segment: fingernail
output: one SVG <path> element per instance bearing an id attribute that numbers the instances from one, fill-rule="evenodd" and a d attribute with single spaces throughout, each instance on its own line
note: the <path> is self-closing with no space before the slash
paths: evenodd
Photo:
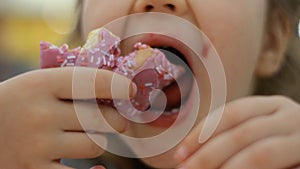
<path id="1" fill-rule="evenodd" d="M 137 86 L 133 83 L 131 83 L 130 86 L 130 97 L 134 97 L 136 94 L 137 90 Z"/>
<path id="2" fill-rule="evenodd" d="M 105 169 L 105 167 L 101 166 L 95 166 L 91 168 L 89 169 Z"/>
<path id="3" fill-rule="evenodd" d="M 181 146 L 175 153 L 174 158 L 179 161 L 181 161 L 185 160 L 188 156 L 189 155 L 188 152 L 187 148 L 183 146 Z"/>

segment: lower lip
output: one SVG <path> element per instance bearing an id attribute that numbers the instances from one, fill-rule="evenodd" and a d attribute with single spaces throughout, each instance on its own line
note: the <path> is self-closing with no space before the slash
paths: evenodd
<path id="1" fill-rule="evenodd" d="M 167 128 L 172 126 L 176 120 L 178 116 L 179 112 L 178 112 L 176 113 L 175 113 L 171 115 L 161 115 L 160 117 L 153 121 L 149 123 L 147 123 L 151 126 L 161 128 Z"/>

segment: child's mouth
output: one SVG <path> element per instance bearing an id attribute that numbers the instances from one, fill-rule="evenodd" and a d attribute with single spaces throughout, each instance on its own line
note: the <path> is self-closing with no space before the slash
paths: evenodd
<path id="1" fill-rule="evenodd" d="M 194 83 L 194 77 L 189 62 L 190 58 L 187 53 L 187 48 L 184 48 L 184 44 L 183 44 L 177 40 L 165 36 L 159 35 L 150 35 L 140 41 L 149 45 L 153 48 L 159 49 L 166 57 L 168 61 L 175 65 L 180 66 L 184 68 L 184 73 L 174 80 L 169 84 L 163 87 L 159 93 L 155 94 L 151 97 L 149 99 L 152 104 L 147 107 L 143 107 L 135 106 L 133 101 L 133 106 L 140 111 L 146 112 L 139 115 L 139 119 L 152 126 L 162 128 L 167 128 L 173 125 L 176 120 L 177 120 L 179 113 L 184 113 L 185 116 L 189 111 L 183 107 L 187 107 L 187 100 L 189 100 L 191 96 L 190 97 Z M 155 75 L 149 70 L 145 70 L 134 77 L 133 82 L 139 82 L 142 78 L 144 83 L 137 83 L 137 88 L 145 88 L 144 84 L 152 84 L 154 79 L 156 79 Z M 149 80 L 145 82 L 145 76 L 147 76 L 146 80 Z M 138 100 L 142 98 L 134 98 Z M 183 112 L 183 108 L 185 111 Z"/>

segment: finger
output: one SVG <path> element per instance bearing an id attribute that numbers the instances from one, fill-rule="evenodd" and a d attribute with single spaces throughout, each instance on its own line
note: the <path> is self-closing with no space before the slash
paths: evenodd
<path id="1" fill-rule="evenodd" d="M 84 130 L 80 121 L 77 115 L 73 102 L 59 102 L 58 104 L 57 102 L 57 107 L 55 111 L 54 113 L 53 111 L 53 116 L 56 116 L 56 118 L 59 122 L 59 129 L 63 131 L 84 131 Z M 86 112 L 87 114 L 93 112 Z"/>
<path id="2" fill-rule="evenodd" d="M 69 102 L 61 102 L 59 107 L 57 111 L 60 111 L 60 113 L 56 113 L 59 118 L 58 118 L 61 130 L 68 131 L 92 131 L 100 133 L 111 133 L 122 132 L 126 129 L 128 125 L 128 121 L 119 113 L 114 109 L 110 107 L 104 106 L 100 106 L 96 103 L 89 103 L 82 101 L 74 101 L 73 103 Z"/>
<path id="3" fill-rule="evenodd" d="M 293 130 L 295 130 L 294 127 L 283 123 L 281 116 L 274 115 L 270 117 L 262 116 L 249 120 L 242 124 L 218 135 L 213 139 L 209 141 L 194 153 L 184 164 L 186 166 L 190 166 L 187 168 L 200 168 L 213 169 L 218 168 L 226 161 L 235 154 L 248 146 L 265 138 L 281 135 L 289 134 Z M 283 114 L 282 112 L 277 114 Z M 278 124 L 282 123 L 282 125 Z"/>
<path id="4" fill-rule="evenodd" d="M 109 133 L 124 132 L 126 129 L 128 125 L 128 120 L 123 117 L 118 111 L 110 107 L 95 104 L 91 105 L 82 103 L 84 104 L 79 103 L 80 105 L 76 107 L 76 114 L 85 130 L 103 133 Z"/>
<path id="5" fill-rule="evenodd" d="M 106 137 L 103 135 L 98 135 L 100 134 L 94 135 L 87 135 L 86 133 L 74 132 L 69 132 L 62 134 L 60 141 L 57 145 L 56 159 L 65 158 L 77 159 L 88 158 L 95 158 L 101 155 L 104 151 L 103 149 L 106 148 L 107 144 Z M 102 149 L 99 145 L 95 144 L 100 142 L 103 147 Z"/>
<path id="6" fill-rule="evenodd" d="M 224 165 L 221 169 L 230 169 L 235 168 L 252 169 L 254 168 L 259 169 L 267 169 L 288 168 L 295 165 L 299 164 L 300 154 L 299 148 L 300 146 L 300 134 L 294 135 L 278 137 L 270 138 L 263 140 L 252 145 L 245 149 L 239 153 L 226 163 Z"/>
<path id="7" fill-rule="evenodd" d="M 128 128 L 129 124 L 129 120 L 124 117 L 123 116 L 119 111 L 110 107 L 100 105 L 99 107 L 104 118 L 104 120 L 108 123 L 106 124 L 110 126 L 109 131 L 113 130 L 113 133 L 117 132 L 119 133 L 123 133 Z"/>
<path id="8" fill-rule="evenodd" d="M 287 101 L 280 97 L 248 97 L 250 98 L 245 98 L 234 101 L 230 103 L 225 106 L 223 116 L 216 130 L 211 137 L 211 138 L 215 136 L 224 131 L 234 127 L 250 119 L 263 115 L 269 115 L 273 113 L 283 104 L 283 99 L 285 102 Z M 192 154 L 204 144 L 199 144 L 199 137 L 206 119 L 203 119 L 199 124 L 183 141 L 178 147 L 178 149 L 175 155 L 175 159 L 179 162 L 183 161 Z"/>
<path id="9" fill-rule="evenodd" d="M 50 89 L 55 96 L 61 99 L 88 99 L 97 97 L 98 98 L 112 98 L 113 95 L 115 99 L 116 98 L 122 98 L 126 99 L 135 94 L 136 88 L 134 84 L 130 80 L 125 77 L 108 70 L 88 68 L 82 67 L 70 67 L 66 68 L 55 68 L 42 70 L 41 76 L 47 77 L 46 83 L 52 88 Z"/>

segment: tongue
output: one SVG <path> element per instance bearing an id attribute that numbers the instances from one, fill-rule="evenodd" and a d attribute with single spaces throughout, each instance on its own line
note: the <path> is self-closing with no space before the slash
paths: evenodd
<path id="1" fill-rule="evenodd" d="M 164 77 L 159 74 L 155 69 L 146 69 L 137 74 L 133 79 L 133 82 L 135 82 L 137 86 L 137 91 L 136 96 L 132 99 L 132 103 L 135 107 L 136 108 L 141 111 L 145 111 L 145 110 L 149 109 L 151 104 L 149 99 L 152 91 L 155 89 L 161 89 L 165 86 L 166 86 L 171 82 L 169 81 L 164 80 Z"/>
<path id="2" fill-rule="evenodd" d="M 161 110 L 162 108 L 166 108 L 166 110 L 170 110 L 173 108 L 178 108 L 187 96 L 189 92 L 192 82 L 192 78 L 186 70 L 187 68 L 186 64 L 182 61 L 174 54 L 165 50 L 159 50 L 165 54 L 160 57 L 156 57 L 155 61 L 150 61 L 151 64 L 156 62 L 157 64 L 160 60 L 166 62 L 160 65 L 167 66 L 163 64 L 168 63 L 168 67 L 180 70 L 180 73 L 173 73 L 176 75 L 173 77 L 165 77 L 165 74 L 157 70 L 157 65 L 153 65 L 151 66 L 147 65 L 147 60 L 140 72 L 135 75 L 132 82 L 135 82 L 138 88 L 136 96 L 132 99 L 132 103 L 135 108 L 141 111 L 145 111 L 151 107 L 152 109 Z M 157 89 L 163 92 L 157 92 L 153 93 L 154 89 Z M 170 64 L 175 62 L 180 65 Z"/>
<path id="3" fill-rule="evenodd" d="M 163 103 L 163 99 L 166 98 L 167 100 L 166 109 L 168 110 L 172 110 L 172 108 L 179 108 L 181 103 L 183 103 L 187 97 L 189 92 L 191 88 L 192 81 L 192 77 L 190 76 L 187 73 L 175 81 L 171 84 L 162 89 L 163 93 L 159 93 L 153 100 L 152 105 L 154 109 L 158 109 L 161 107 L 161 103 Z M 165 97 L 162 96 L 164 93 Z"/>
<path id="4" fill-rule="evenodd" d="M 136 83 L 138 89 L 136 96 L 132 100 L 133 105 L 140 111 L 145 111 L 151 107 L 158 110 L 165 106 L 167 110 L 173 108 L 179 107 L 181 102 L 187 95 L 189 91 L 190 87 L 192 83 L 192 78 L 188 76 L 183 76 L 177 80 L 172 79 L 172 81 L 168 80 L 164 80 L 164 78 L 153 69 L 148 69 L 140 72 L 133 78 L 133 82 Z M 156 95 L 152 99 L 149 99 L 153 93 L 153 89 L 162 89 L 163 92 L 156 92 Z M 166 98 L 166 103 L 164 102 Z"/>
<path id="5" fill-rule="evenodd" d="M 168 110 L 172 110 L 174 108 L 179 108 L 181 103 L 185 100 L 188 94 L 191 87 L 192 81 L 192 77 L 190 73 L 188 73 L 189 67 L 183 54 L 177 50 L 169 47 L 170 48 L 159 48 L 159 49 L 165 56 L 168 61 L 173 64 L 183 68 L 185 73 L 175 80 L 176 79 L 172 79 L 173 81 L 167 86 L 163 86 L 163 90 L 162 88 L 163 93 L 160 92 L 153 100 L 152 98 L 152 107 L 155 109 L 159 109 L 161 108 L 161 104 L 164 103 L 164 99 L 167 99 L 166 109 Z"/>

